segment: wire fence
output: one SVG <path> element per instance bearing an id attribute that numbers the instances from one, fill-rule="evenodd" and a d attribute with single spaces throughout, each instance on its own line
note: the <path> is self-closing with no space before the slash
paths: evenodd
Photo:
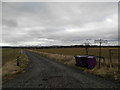
<path id="1" fill-rule="evenodd" d="M 109 55 L 110 67 L 118 67 L 118 71 L 120 68 L 120 55 L 119 57 L 120 53 L 120 49 L 115 49 L 117 50 L 113 49 L 109 49 Z"/>

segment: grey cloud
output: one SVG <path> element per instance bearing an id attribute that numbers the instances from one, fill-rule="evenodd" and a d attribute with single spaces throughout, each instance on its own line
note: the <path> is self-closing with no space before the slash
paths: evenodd
<path id="1" fill-rule="evenodd" d="M 18 25 L 16 21 L 12 20 L 2 19 L 2 24 L 8 27 L 16 27 Z"/>
<path id="2" fill-rule="evenodd" d="M 9 3 L 3 3 L 3 12 L 2 10 L 3 16 L 3 25 L 4 25 L 8 26 L 3 28 L 3 41 L 7 43 L 17 44 L 16 42 L 21 43 L 26 41 L 34 42 L 39 42 L 39 39 L 45 38 L 49 41 L 44 41 L 44 45 L 48 45 L 52 42 L 49 42 L 50 38 L 56 41 L 52 44 L 73 44 L 81 42 L 88 38 L 91 39 L 103 38 L 108 39 L 112 39 L 117 40 L 117 20 L 116 22 L 117 17 L 114 15 L 117 15 L 117 3 L 103 3 L 75 3 L 64 3 L 66 2 L 60 3 L 45 3 L 41 2 L 37 3 L 33 2 L 15 2 Z M 70 41 L 75 41 L 73 42 Z"/>

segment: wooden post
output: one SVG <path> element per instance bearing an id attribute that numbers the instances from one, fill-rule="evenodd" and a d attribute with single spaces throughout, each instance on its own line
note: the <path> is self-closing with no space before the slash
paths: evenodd
<path id="1" fill-rule="evenodd" d="M 86 54 L 87 56 L 88 54 L 88 48 L 90 43 L 89 42 L 87 38 L 86 41 L 84 44 L 85 44 Z"/>
<path id="2" fill-rule="evenodd" d="M 88 47 L 86 45 L 86 55 L 88 55 Z"/>
<path id="3" fill-rule="evenodd" d="M 103 43 L 107 43 L 108 41 L 107 40 L 99 39 L 94 41 L 96 42 L 94 43 L 100 43 L 99 54 L 99 67 L 100 69 L 100 65 L 101 53 L 101 44 Z"/>
<path id="4" fill-rule="evenodd" d="M 19 65 L 19 57 L 18 55 L 16 61 L 18 67 Z"/>
<path id="5" fill-rule="evenodd" d="M 99 67 L 100 69 L 100 65 L 101 63 L 100 64 L 101 54 L 101 41 L 100 43 L 99 54 Z"/>
<path id="6" fill-rule="evenodd" d="M 103 57 L 104 68 L 106 65 L 105 66 L 106 62 L 105 64 L 105 58 Z"/>
<path id="7" fill-rule="evenodd" d="M 120 52 L 120 49 L 118 47 L 118 72 L 120 75 L 120 54 L 119 56 Z"/>
<path id="8" fill-rule="evenodd" d="M 112 59 L 111 54 L 112 54 L 111 50 L 109 50 L 109 54 L 110 60 L 110 69 L 112 66 Z"/>

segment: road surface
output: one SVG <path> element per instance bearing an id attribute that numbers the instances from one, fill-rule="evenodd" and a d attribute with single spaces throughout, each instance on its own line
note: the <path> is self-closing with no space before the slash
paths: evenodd
<path id="1" fill-rule="evenodd" d="M 3 83 L 3 88 L 116 88 L 120 87 L 118 83 L 108 80 L 105 79 L 91 74 L 87 73 L 75 68 L 62 64 L 53 60 L 50 60 L 46 58 L 41 56 L 38 54 L 27 51 L 25 51 L 26 55 L 29 57 L 30 61 L 30 63 L 27 69 L 26 68 L 26 72 L 20 75 L 14 79 Z"/>

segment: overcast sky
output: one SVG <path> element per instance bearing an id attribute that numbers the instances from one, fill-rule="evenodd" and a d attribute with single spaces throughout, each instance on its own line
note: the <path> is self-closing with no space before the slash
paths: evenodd
<path id="1" fill-rule="evenodd" d="M 62 2 L 49 2 L 51 3 L 45 2 L 3 2 L 2 5 L 2 44 L 0 45 L 13 45 L 11 46 L 20 45 L 49 45 L 68 45 L 83 44 L 87 38 L 91 42 L 89 43 L 93 44 L 94 40 L 99 38 L 108 40 L 109 44 L 114 45 L 112 44 L 117 44 L 118 40 L 118 3 L 116 2 L 89 2 L 91 3 L 85 2 L 86 3 L 80 2 L 66 2 L 68 3 Z"/>

